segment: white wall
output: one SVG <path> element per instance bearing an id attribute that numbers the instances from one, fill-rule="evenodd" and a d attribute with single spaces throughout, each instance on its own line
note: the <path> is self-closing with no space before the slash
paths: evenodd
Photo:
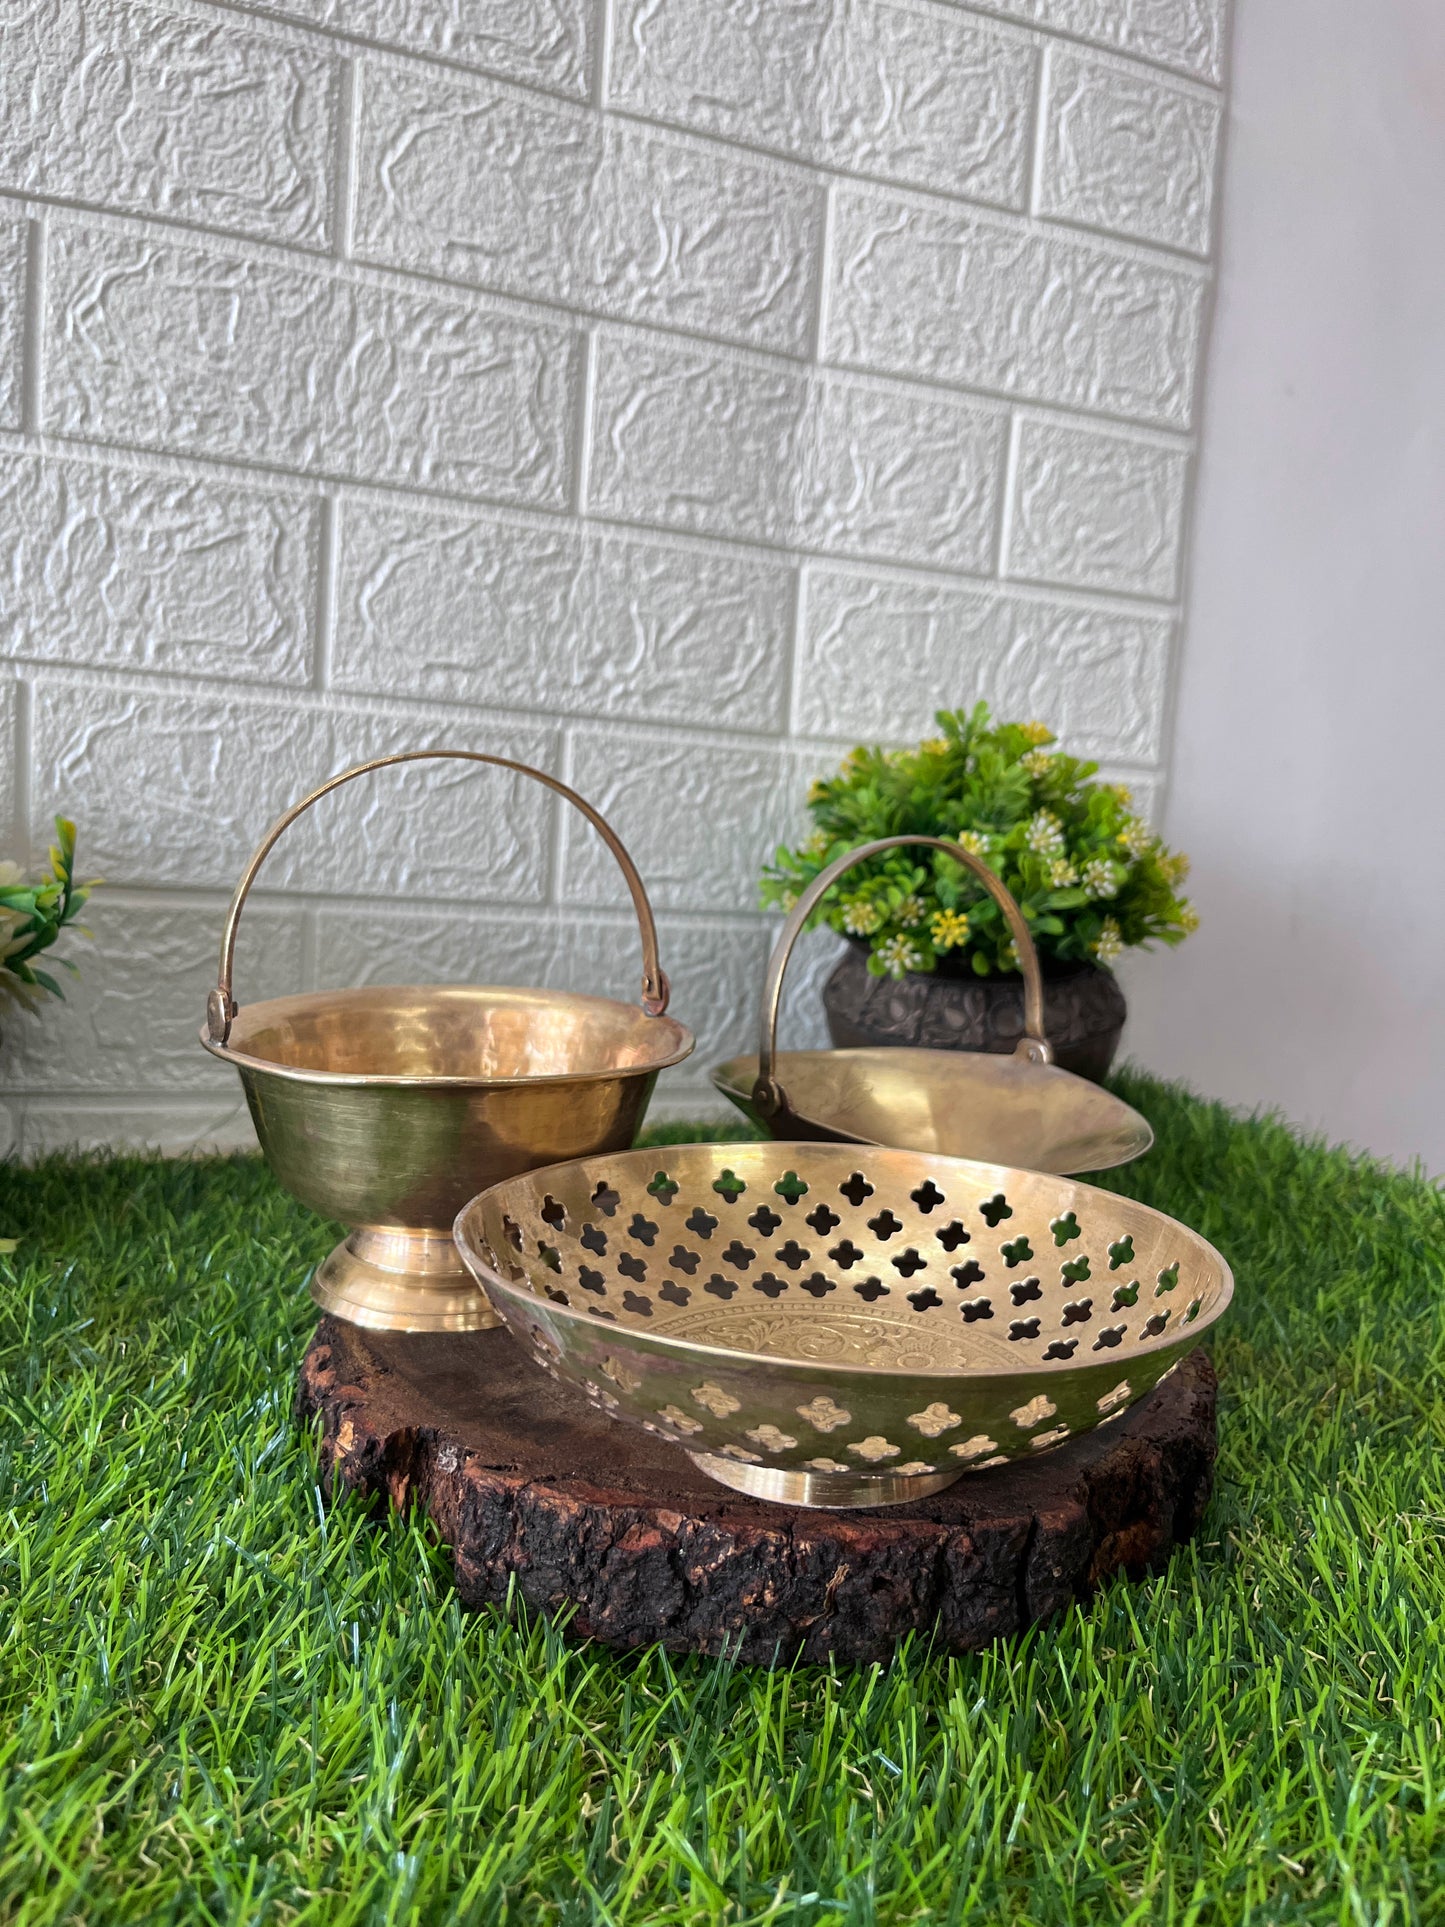
<path id="1" fill-rule="evenodd" d="M 1445 13 L 1438 1 L 1238 0 L 1226 158 L 1222 260 L 1205 411 L 1187 640 L 1183 653 L 1166 830 L 1193 855 L 1202 930 L 1178 954 L 1133 967 L 1132 1053 L 1236 1103 L 1273 1105 L 1332 1136 L 1445 1171 L 1445 836 L 1441 736 L 1445 696 Z"/>
<path id="2" fill-rule="evenodd" d="M 696 1105 L 705 1065 L 747 1037 L 768 937 L 754 897 L 758 863 L 793 824 L 805 779 L 855 738 L 917 734 L 936 705 L 990 695 L 1005 712 L 1048 714 L 1148 798 L 1162 773 L 1220 118 L 1222 0 L 813 0 L 752 6 L 704 0 L 289 0 L 273 5 L 21 0 L 7 8 L 0 78 L 0 820 L 41 851 L 56 808 L 79 818 L 85 862 L 109 879 L 72 1009 L 8 1027 L 5 1116 L 27 1152 L 64 1140 L 224 1141 L 242 1131 L 233 1079 L 195 1046 L 224 901 L 255 839 L 281 806 L 349 759 L 408 744 L 491 747 L 569 775 L 632 844 L 662 914 L 665 962 L 702 1046 L 672 1106 Z M 635 950 L 616 877 L 542 794 L 488 775 L 416 780 L 340 795 L 278 854 L 241 932 L 239 995 L 368 979 L 502 976 L 636 992 Z"/>

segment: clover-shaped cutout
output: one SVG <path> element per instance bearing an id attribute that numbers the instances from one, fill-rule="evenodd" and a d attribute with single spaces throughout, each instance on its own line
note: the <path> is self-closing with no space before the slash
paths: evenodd
<path id="1" fill-rule="evenodd" d="M 1061 1282 L 1066 1284 L 1085 1282 L 1090 1276 L 1090 1262 L 1086 1254 L 1082 1254 L 1077 1258 L 1066 1261 L 1060 1267 Z"/>
<path id="2" fill-rule="evenodd" d="M 996 1228 L 999 1223 L 1013 1215 L 1012 1208 L 1008 1203 L 1004 1193 L 999 1192 L 991 1199 L 980 1204 L 979 1210 L 990 1228 Z"/>
<path id="3" fill-rule="evenodd" d="M 1082 1235 L 1075 1212 L 1071 1210 L 1052 1222 L 1050 1227 L 1057 1247 L 1061 1247 Z"/>
<path id="4" fill-rule="evenodd" d="M 603 1273 L 585 1265 L 579 1268 L 579 1282 L 585 1290 L 598 1295 L 605 1295 L 606 1285 Z"/>
<path id="5" fill-rule="evenodd" d="M 1110 1309 L 1114 1311 L 1133 1307 L 1137 1301 L 1139 1290 L 1138 1280 L 1117 1287 L 1114 1293 Z"/>
<path id="6" fill-rule="evenodd" d="M 880 1241 L 885 1242 L 903 1229 L 903 1223 L 888 1207 L 884 1207 L 877 1215 L 867 1221 L 868 1227 Z"/>
<path id="7" fill-rule="evenodd" d="M 941 1305 L 943 1301 L 929 1285 L 907 1295 L 909 1303 L 918 1311 L 924 1311 Z"/>
<path id="8" fill-rule="evenodd" d="M 685 1227 L 704 1241 L 709 1240 L 719 1221 L 716 1217 L 708 1213 L 698 1204 L 685 1221 Z"/>
<path id="9" fill-rule="evenodd" d="M 746 1183 L 730 1169 L 724 1169 L 711 1187 L 730 1204 L 734 1203 L 747 1189 Z"/>
<path id="10" fill-rule="evenodd" d="M 995 1316 L 992 1303 L 987 1297 L 963 1301 L 959 1308 L 964 1321 L 970 1323 L 991 1319 Z"/>
<path id="11" fill-rule="evenodd" d="M 670 1267 L 689 1276 L 695 1275 L 701 1262 L 700 1254 L 678 1243 L 674 1248 L 668 1261 Z"/>
<path id="12" fill-rule="evenodd" d="M 1108 1246 L 1108 1252 L 1111 1270 L 1116 1270 L 1135 1261 L 1135 1253 L 1131 1234 L 1126 1234 Z"/>
<path id="13" fill-rule="evenodd" d="M 1104 1328 L 1099 1334 L 1092 1349 L 1097 1351 L 1118 1347 L 1126 1331 L 1123 1326 Z"/>
<path id="14" fill-rule="evenodd" d="M 978 1459 L 997 1450 L 997 1442 L 992 1438 L 984 1434 L 978 1434 L 949 1448 L 952 1455 L 964 1461 Z"/>
<path id="15" fill-rule="evenodd" d="M 655 1242 L 659 1226 L 639 1213 L 634 1213 L 628 1228 L 628 1236 L 650 1248 Z"/>
<path id="16" fill-rule="evenodd" d="M 1008 1267 L 1012 1269 L 1034 1257 L 1034 1253 L 1027 1236 L 1022 1234 L 1015 1239 L 1004 1243 L 1000 1246 L 1000 1251 Z"/>
<path id="17" fill-rule="evenodd" d="M 554 1229 L 559 1230 L 563 1229 L 567 1222 L 567 1213 L 564 1205 L 550 1194 L 546 1194 L 539 1214 L 542 1220 Z"/>
<path id="18" fill-rule="evenodd" d="M 1177 1261 L 1158 1273 L 1156 1295 L 1163 1295 L 1174 1289 L 1177 1285 L 1179 1277 L 1179 1265 Z"/>
<path id="19" fill-rule="evenodd" d="M 938 1243 L 945 1252 L 951 1253 L 962 1245 L 971 1241 L 971 1234 L 960 1221 L 955 1220 L 937 1232 Z"/>
<path id="20" fill-rule="evenodd" d="M 883 1297 L 890 1295 L 889 1288 L 876 1277 L 870 1277 L 853 1285 L 854 1292 L 867 1303 L 872 1303 Z"/>
<path id="21" fill-rule="evenodd" d="M 546 1295 L 550 1300 L 560 1305 L 567 1306 L 570 1302 L 567 1292 L 549 1285 L 544 1287 Z"/>
<path id="22" fill-rule="evenodd" d="M 703 1429 L 702 1424 L 691 1417 L 673 1403 L 658 1410 L 658 1416 L 677 1432 L 686 1435 L 695 1434 Z"/>
<path id="23" fill-rule="evenodd" d="M 614 1215 L 621 1201 L 620 1194 L 603 1179 L 598 1184 L 591 1196 L 591 1202 L 605 1215 L 609 1217 Z"/>
<path id="24" fill-rule="evenodd" d="M 747 1223 L 763 1237 L 767 1237 L 782 1224 L 783 1219 L 764 1202 L 747 1218 Z"/>
<path id="25" fill-rule="evenodd" d="M 819 1299 L 836 1289 L 835 1282 L 820 1272 L 815 1272 L 809 1277 L 800 1281 L 801 1289 Z"/>
<path id="26" fill-rule="evenodd" d="M 853 1454 L 871 1464 L 879 1463 L 898 1456 L 901 1448 L 879 1435 L 873 1435 L 851 1444 L 846 1448 Z"/>
<path id="27" fill-rule="evenodd" d="M 1162 1333 L 1168 1324 L 1168 1314 L 1164 1312 L 1157 1312 L 1149 1317 L 1145 1322 L 1143 1329 L 1148 1336 L 1156 1336 Z"/>
<path id="28" fill-rule="evenodd" d="M 737 1280 L 727 1278 L 715 1272 L 703 1286 L 705 1292 L 723 1300 L 730 1300 L 738 1288 Z"/>
<path id="29" fill-rule="evenodd" d="M 790 1206 L 795 1205 L 808 1193 L 810 1186 L 792 1170 L 787 1170 L 773 1187 L 775 1194 L 785 1199 Z"/>
<path id="30" fill-rule="evenodd" d="M 658 1170 L 646 1188 L 647 1192 L 655 1198 L 663 1206 L 668 1206 L 681 1188 L 679 1183 L 671 1178 L 666 1171 Z"/>
<path id="31" fill-rule="evenodd" d="M 690 1395 L 695 1402 L 719 1418 L 727 1417 L 741 1409 L 739 1400 L 731 1394 L 711 1381 L 707 1381 L 691 1390 Z"/>
<path id="32" fill-rule="evenodd" d="M 751 1281 L 754 1289 L 770 1299 L 775 1299 L 790 1288 L 786 1280 L 778 1278 L 776 1274 L 768 1271 Z"/>
<path id="33" fill-rule="evenodd" d="M 819 1237 L 826 1237 L 830 1231 L 843 1221 L 825 1202 L 819 1202 L 807 1216 L 805 1221 Z"/>
<path id="34" fill-rule="evenodd" d="M 1029 1449 L 1036 1452 L 1046 1450 L 1060 1443 L 1070 1435 L 1070 1426 L 1060 1425 L 1044 1433 L 1036 1435 L 1029 1442 Z"/>
<path id="35" fill-rule="evenodd" d="M 647 1266 L 644 1260 L 632 1253 L 623 1253 L 618 1256 L 617 1267 L 620 1274 L 637 1282 L 642 1282 L 647 1277 Z"/>
<path id="36" fill-rule="evenodd" d="M 849 1239 L 845 1237 L 839 1244 L 829 1250 L 828 1255 L 841 1269 L 847 1270 L 865 1257 L 864 1251 Z"/>
<path id="37" fill-rule="evenodd" d="M 502 1220 L 503 1233 L 509 1243 L 519 1252 L 524 1250 L 525 1246 L 524 1235 L 520 1226 L 505 1213 Z"/>
<path id="38" fill-rule="evenodd" d="M 1026 1303 L 1039 1300 L 1042 1295 L 1042 1286 L 1038 1277 L 1031 1276 L 1022 1280 L 1014 1281 L 1009 1288 L 1011 1300 L 1015 1306 L 1021 1306 Z"/>
<path id="39" fill-rule="evenodd" d="M 721 1447 L 721 1455 L 743 1463 L 756 1464 L 760 1462 L 760 1455 L 735 1444 L 730 1443 Z"/>
<path id="40" fill-rule="evenodd" d="M 906 1422 L 925 1437 L 932 1439 L 962 1423 L 961 1416 L 951 1410 L 947 1403 L 933 1402 L 920 1411 L 909 1415 Z"/>
<path id="41" fill-rule="evenodd" d="M 975 1259 L 969 1259 L 962 1264 L 951 1269 L 950 1275 L 958 1288 L 965 1289 L 973 1284 L 982 1282 L 985 1276 L 984 1268 Z"/>
<path id="42" fill-rule="evenodd" d="M 814 1457 L 805 1462 L 808 1468 L 826 1474 L 846 1473 L 851 1469 L 844 1463 L 828 1457 Z"/>
<path id="43" fill-rule="evenodd" d="M 674 1280 L 666 1279 L 659 1288 L 659 1297 L 666 1302 L 680 1307 L 685 1306 L 690 1302 L 692 1294 L 690 1289 Z"/>
<path id="44" fill-rule="evenodd" d="M 538 1255 L 543 1265 L 548 1269 L 557 1274 L 561 1273 L 563 1268 L 560 1252 L 557 1247 L 545 1242 L 540 1242 L 538 1248 Z"/>
<path id="45" fill-rule="evenodd" d="M 1043 1355 L 1046 1360 L 1065 1359 L 1071 1358 L 1077 1348 L 1078 1340 L 1074 1339 L 1067 1340 L 1055 1339 L 1049 1344 Z"/>
<path id="46" fill-rule="evenodd" d="M 1044 1394 L 1040 1393 L 1027 1402 L 1012 1410 L 1009 1415 L 1014 1424 L 1021 1430 L 1028 1430 L 1054 1416 L 1057 1410 L 1055 1403 Z"/>
<path id="47" fill-rule="evenodd" d="M 757 1257 L 756 1250 L 743 1244 L 739 1239 L 733 1238 L 720 1254 L 722 1260 L 741 1270 L 747 1269 Z"/>
<path id="48" fill-rule="evenodd" d="M 855 1208 L 861 1207 L 867 1197 L 872 1196 L 874 1188 L 861 1172 L 855 1172 L 839 1186 L 839 1193 Z"/>
<path id="49" fill-rule="evenodd" d="M 796 1407 L 797 1414 L 816 1430 L 826 1435 L 851 1422 L 852 1413 L 834 1401 L 830 1396 L 820 1393 L 806 1405 Z"/>
<path id="50" fill-rule="evenodd" d="M 937 1206 L 945 1202 L 945 1195 L 934 1183 L 930 1177 L 910 1193 L 911 1199 L 924 1215 L 931 1213 Z"/>
<path id="51" fill-rule="evenodd" d="M 905 1279 L 926 1268 L 927 1262 L 912 1246 L 893 1256 L 890 1261 Z"/>
<path id="52" fill-rule="evenodd" d="M 1098 1398 L 1096 1408 L 1101 1413 L 1109 1412 L 1127 1403 L 1132 1395 L 1132 1387 L 1128 1380 L 1124 1378 L 1109 1391 Z"/>
<path id="53" fill-rule="evenodd" d="M 1084 1299 L 1066 1303 L 1062 1309 L 1061 1324 L 1066 1328 L 1072 1324 L 1090 1321 L 1092 1314 L 1092 1299 Z"/>
<path id="54" fill-rule="evenodd" d="M 766 1423 L 746 1432 L 744 1435 L 766 1451 L 775 1453 L 791 1449 L 796 1446 L 797 1441 L 795 1437 L 784 1432 L 770 1423 Z"/>
<path id="55" fill-rule="evenodd" d="M 801 1246 L 794 1239 L 790 1239 L 775 1251 L 776 1260 L 791 1270 L 798 1270 L 812 1255 L 809 1250 Z"/>
<path id="56" fill-rule="evenodd" d="M 643 1375 L 624 1359 L 608 1354 L 600 1361 L 600 1371 L 624 1392 L 629 1394 L 637 1391 L 643 1383 Z"/>
<path id="57" fill-rule="evenodd" d="M 597 1255 L 605 1255 L 608 1244 L 607 1234 L 590 1223 L 584 1225 L 580 1237 L 580 1241 L 583 1247 Z"/>
<path id="58" fill-rule="evenodd" d="M 1039 1334 L 1041 1321 L 1037 1315 L 1026 1319 L 1010 1321 L 1008 1337 L 1012 1341 L 1019 1341 L 1037 1338 Z"/>

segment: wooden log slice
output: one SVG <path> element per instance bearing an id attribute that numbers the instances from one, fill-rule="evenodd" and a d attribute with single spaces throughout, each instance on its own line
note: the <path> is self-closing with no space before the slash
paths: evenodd
<path id="1" fill-rule="evenodd" d="M 710 1480 L 676 1447 L 609 1419 L 537 1369 L 502 1329 L 463 1334 L 374 1333 L 324 1317 L 304 1358 L 297 1400 L 301 1417 L 321 1416 L 326 1479 L 401 1506 L 420 1505 L 452 1548 L 458 1592 L 465 1606 L 502 1603 L 513 1580 L 525 1601 L 547 1612 L 574 1605 L 576 1631 L 623 1649 L 658 1642 L 675 1651 L 736 1652 L 746 1660 L 882 1660 L 909 1631 L 931 1631 L 948 1650 L 973 1650 L 1087 1597 L 1110 1574 L 1146 1575 L 1195 1532 L 1212 1486 L 1217 1381 L 1206 1353 L 1197 1350 L 1123 1418 L 1030 1461 L 966 1475 L 948 1489 L 907 1506 L 833 1512 L 786 1507 L 741 1496 Z"/>

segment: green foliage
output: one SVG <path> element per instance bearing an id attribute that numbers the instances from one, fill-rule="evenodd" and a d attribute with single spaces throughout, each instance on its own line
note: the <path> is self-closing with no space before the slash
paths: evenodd
<path id="1" fill-rule="evenodd" d="M 1043 959 L 1110 963 L 1126 946 L 1180 942 L 1198 923 L 1193 909 L 1177 891 L 1189 867 L 1142 824 L 1123 785 L 1093 782 L 1099 765 L 1048 748 L 1056 739 L 1041 723 L 992 725 L 985 703 L 969 711 L 937 712 L 941 735 L 904 752 L 857 747 L 834 778 L 814 782 L 807 803 L 817 829 L 799 848 L 780 847 L 761 878 L 761 901 L 786 909 L 827 865 L 866 842 L 909 833 L 954 838 L 994 869 L 1019 904 Z M 1016 950 L 1002 914 L 971 873 L 942 853 L 904 849 L 862 863 L 830 888 L 812 921 L 870 942 L 869 969 L 876 975 L 968 969 L 981 976 L 1018 971 Z"/>
<path id="2" fill-rule="evenodd" d="M 64 998 L 58 981 L 33 960 L 52 946 L 65 928 L 73 923 L 99 879 L 78 886 L 73 878 L 77 828 L 68 818 L 55 818 L 57 841 L 49 850 L 49 872 L 37 881 L 27 883 L 19 866 L 9 862 L 0 864 L 0 1004 L 9 998 L 32 1006 L 39 991 Z M 74 974 L 77 967 L 68 958 L 55 959 Z M 90 936 L 83 926 L 75 925 L 80 934 Z"/>
<path id="3" fill-rule="evenodd" d="M 1157 1927 L 1399 1927 L 1445 1919 L 1445 1559 L 1445 1204 L 1433 1186 L 1134 1077 L 1117 1086 L 1157 1127 L 1155 1150 L 1102 1182 L 1197 1225 L 1234 1263 L 1239 1293 L 1214 1347 L 1222 1384 L 1217 1485 L 1198 1541 L 1137 1587 L 1120 1581 L 1046 1629 L 953 1659 L 916 1640 L 882 1669 L 758 1671 L 652 1651 L 620 1656 L 523 1614 L 460 1613 L 445 1551 L 422 1524 L 319 1492 L 314 1443 L 290 1416 L 295 1372 L 314 1318 L 302 1280 L 337 1234 L 283 1196 L 257 1161 L 50 1160 L 29 1171 L 0 1166 L 0 1215 L 20 1245 L 0 1266 L 0 1920 L 12 1927 L 233 1922 L 235 1927 L 714 1927 Z"/>

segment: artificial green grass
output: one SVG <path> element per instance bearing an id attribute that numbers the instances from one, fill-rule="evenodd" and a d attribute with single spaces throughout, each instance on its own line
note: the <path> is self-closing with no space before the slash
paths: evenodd
<path id="1" fill-rule="evenodd" d="M 1119 1584 L 1057 1624 L 972 1658 L 941 1659 L 917 1642 L 882 1670 L 761 1672 L 654 1652 L 618 1657 L 545 1625 L 457 1611 L 446 1557 L 420 1525 L 321 1497 L 314 1443 L 290 1417 L 295 1372 L 313 1319 L 300 1282 L 334 1234 L 284 1198 L 257 1162 L 65 1161 L 0 1172 L 0 1229 L 22 1236 L 0 1285 L 0 1919 L 13 1922 L 780 1922 L 1426 1922 L 1445 1919 L 1445 1672 L 1438 1635 L 1445 1598 L 1442 1349 L 1443 1200 L 1435 1188 L 1130 1076 L 1119 1087 L 1156 1122 L 1155 1152 L 1109 1182 L 1198 1226 L 1235 1263 L 1239 1292 L 1215 1350 L 1222 1380 L 1219 1485 L 1199 1541 L 1144 1586 Z"/>

